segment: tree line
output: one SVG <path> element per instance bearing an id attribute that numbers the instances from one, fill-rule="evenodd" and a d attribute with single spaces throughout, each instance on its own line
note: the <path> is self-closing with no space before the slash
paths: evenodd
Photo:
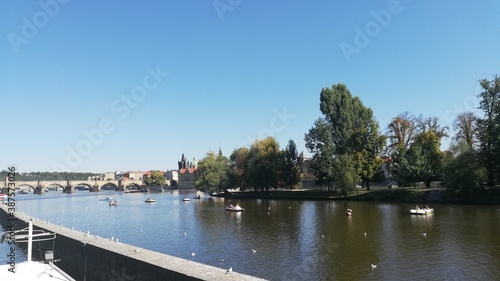
<path id="1" fill-rule="evenodd" d="M 86 180 L 90 177 L 102 176 L 101 174 L 86 172 L 22 172 L 16 174 L 16 180 L 21 181 L 39 181 L 37 180 L 46 181 L 64 181 L 69 179 L 72 180 Z M 9 173 L 6 169 L 0 172 L 1 179 L 7 178 Z"/>
<path id="2" fill-rule="evenodd" d="M 374 117 L 371 109 L 363 104 L 359 97 L 353 96 L 344 84 L 335 84 L 330 88 L 323 88 L 320 93 L 320 111 L 323 115 L 315 121 L 312 127 L 305 135 L 306 148 L 312 155 L 312 167 L 315 183 L 330 190 L 346 194 L 360 184 L 370 190 L 370 182 L 384 182 L 386 175 L 399 186 L 410 186 L 423 181 L 428 188 L 433 181 L 440 181 L 448 188 L 467 194 L 487 186 L 493 187 L 500 179 L 500 78 L 496 74 L 491 80 L 483 79 L 479 81 L 482 91 L 478 96 L 483 116 L 477 116 L 471 112 L 463 112 L 457 115 L 453 123 L 454 134 L 449 149 L 441 151 L 441 140 L 450 135 L 450 128 L 440 125 L 437 116 L 426 117 L 404 112 L 393 118 L 387 126 L 385 132 L 381 132 L 378 121 Z M 272 136 L 262 140 L 257 140 L 248 148 L 244 147 L 235 149 L 229 158 L 211 151 L 199 162 L 195 185 L 200 190 L 211 193 L 235 187 L 265 191 L 275 187 L 294 188 L 300 186 L 301 178 L 299 159 L 295 142 L 291 139 L 285 149 L 281 150 L 277 141 Z"/>
<path id="3" fill-rule="evenodd" d="M 257 191 L 269 191 L 269 189 L 278 187 L 283 188 L 292 189 L 300 186 L 301 180 L 300 166 L 298 154 L 295 142 L 290 140 L 285 149 L 281 150 L 278 143 L 274 137 L 268 137 L 264 139 L 254 141 L 249 148 L 243 147 L 235 149 L 228 158 L 222 155 L 221 151 L 216 155 L 214 151 L 209 151 L 203 159 L 198 162 L 198 168 L 196 173 L 195 186 L 199 190 L 210 193 L 221 191 L 227 192 L 228 188 L 239 187 L 242 191 L 251 188 Z"/>

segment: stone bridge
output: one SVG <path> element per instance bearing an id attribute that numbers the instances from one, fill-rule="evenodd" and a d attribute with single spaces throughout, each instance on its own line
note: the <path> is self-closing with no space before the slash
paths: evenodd
<path id="1" fill-rule="evenodd" d="M 75 186 L 87 186 L 91 192 L 99 192 L 104 185 L 113 186 L 115 190 L 122 190 L 129 189 L 134 187 L 139 188 L 143 185 L 143 180 L 133 180 L 127 179 L 129 180 L 78 180 L 56 181 L 58 180 L 50 181 L 15 181 L 15 185 L 16 189 L 22 186 L 27 186 L 32 189 L 34 193 L 43 193 L 45 189 L 50 186 L 57 186 L 63 188 L 63 193 L 69 193 L 73 192 Z M 6 177 L 4 183 L 5 189 L 9 183 Z"/>

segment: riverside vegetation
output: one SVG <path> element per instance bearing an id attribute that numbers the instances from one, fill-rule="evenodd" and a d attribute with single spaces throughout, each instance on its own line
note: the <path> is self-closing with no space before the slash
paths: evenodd
<path id="1" fill-rule="evenodd" d="M 195 182 L 196 189 L 212 194 L 221 193 L 225 196 L 323 199 L 344 198 L 366 200 L 409 201 L 424 201 L 428 194 L 429 189 L 403 188 L 412 187 L 421 182 L 428 188 L 432 182 L 440 182 L 445 189 L 443 200 L 448 201 L 496 203 L 499 198 L 498 184 L 500 180 L 500 78 L 496 74 L 491 80 L 483 79 L 479 81 L 482 91 L 478 96 L 480 102 L 479 109 L 485 114 L 481 117 L 471 112 L 458 113 L 453 123 L 452 143 L 446 151 L 441 150 L 441 139 L 450 136 L 450 128 L 440 125 L 437 117 L 426 117 L 404 112 L 393 118 L 382 133 L 371 109 L 363 104 L 360 98 L 352 95 L 345 84 L 335 84 L 330 88 L 323 88 L 320 93 L 320 111 L 322 115 L 305 134 L 306 147 L 312 155 L 310 170 L 304 170 L 303 158 L 299 157 L 294 140 L 290 140 L 283 150 L 274 137 L 254 141 L 249 148 L 241 147 L 234 150 L 229 157 L 209 151 L 199 164 Z M 313 181 L 322 191 L 293 191 L 301 188 L 301 183 L 304 179 Z M 371 190 L 370 183 L 393 183 L 400 188 Z M 239 187 L 240 193 L 229 191 Z M 365 189 L 360 191 L 359 184 Z"/>

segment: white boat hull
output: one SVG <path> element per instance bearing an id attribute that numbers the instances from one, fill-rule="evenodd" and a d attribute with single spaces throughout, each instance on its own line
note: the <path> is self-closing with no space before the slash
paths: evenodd
<path id="1" fill-rule="evenodd" d="M 424 208 L 426 209 L 411 209 L 410 212 L 411 214 L 420 215 L 429 215 L 434 213 L 434 209 L 432 208 L 428 208 L 430 209 Z"/>

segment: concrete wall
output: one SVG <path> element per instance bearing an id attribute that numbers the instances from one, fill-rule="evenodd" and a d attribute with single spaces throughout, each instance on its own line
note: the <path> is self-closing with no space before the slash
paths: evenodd
<path id="1" fill-rule="evenodd" d="M 84 233 L 33 219 L 34 229 L 43 229 L 47 231 L 58 233 L 55 242 L 54 257 L 61 260 L 55 264 L 76 280 L 91 281 L 117 281 L 128 280 L 132 281 L 199 280 L 215 280 L 219 281 L 230 280 L 265 280 L 234 272 L 224 273 L 227 270 L 163 254 L 103 238 L 98 238 L 92 235 L 88 236 Z M 27 226 L 27 222 L 30 218 L 23 214 L 17 213 L 16 229 L 21 229 Z M 1 206 L 0 211 L 0 221 L 6 226 L 7 213 L 6 206 Z M 37 258 L 35 246 L 39 243 L 34 243 L 33 259 Z M 42 250 L 52 250 L 50 242 L 50 247 Z"/>

